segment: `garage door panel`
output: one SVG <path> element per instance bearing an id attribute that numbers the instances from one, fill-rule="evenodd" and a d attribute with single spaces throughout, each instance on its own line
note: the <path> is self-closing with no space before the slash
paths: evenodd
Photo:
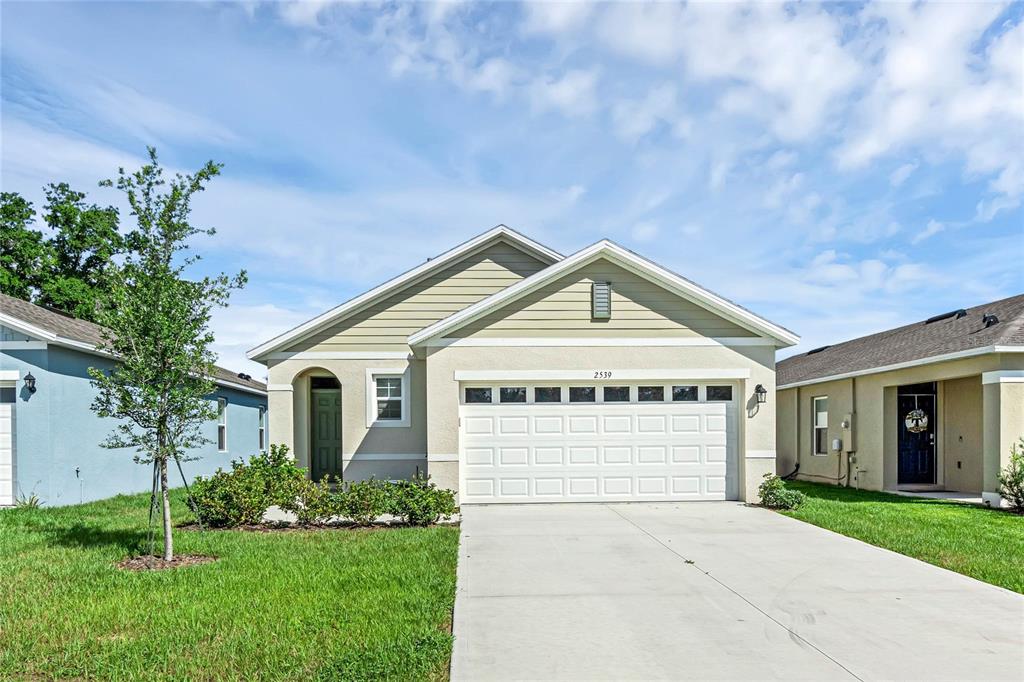
<path id="1" fill-rule="evenodd" d="M 730 403 L 665 403 L 474 405 L 463 406 L 461 435 L 463 502 L 496 502 L 636 500 L 698 500 L 736 497 L 737 409 Z"/>

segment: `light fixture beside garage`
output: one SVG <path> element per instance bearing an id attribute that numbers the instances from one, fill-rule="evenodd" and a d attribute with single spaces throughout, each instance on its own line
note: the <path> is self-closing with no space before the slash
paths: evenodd
<path id="1" fill-rule="evenodd" d="M 36 378 L 29 372 L 24 378 L 25 386 L 30 393 L 34 394 L 36 391 Z"/>
<path id="2" fill-rule="evenodd" d="M 754 391 L 755 392 L 756 400 L 758 404 L 762 404 L 766 403 L 767 397 L 768 392 L 762 384 L 757 384 Z"/>
<path id="3" fill-rule="evenodd" d="M 611 282 L 601 282 L 596 281 L 592 283 L 592 319 L 611 319 Z"/>

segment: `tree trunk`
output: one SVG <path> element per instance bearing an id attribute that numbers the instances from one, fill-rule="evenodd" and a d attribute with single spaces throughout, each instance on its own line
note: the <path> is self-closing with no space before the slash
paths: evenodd
<path id="1" fill-rule="evenodd" d="M 162 500 L 163 532 L 164 532 L 164 546 L 163 559 L 170 562 L 173 558 L 173 545 L 171 517 L 168 488 L 168 483 L 167 462 L 165 457 L 160 460 L 160 481 Z"/>

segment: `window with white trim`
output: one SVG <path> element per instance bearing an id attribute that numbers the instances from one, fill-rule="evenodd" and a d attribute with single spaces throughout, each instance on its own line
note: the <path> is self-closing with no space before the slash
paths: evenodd
<path id="1" fill-rule="evenodd" d="M 370 368 L 366 370 L 365 396 L 366 424 L 367 428 L 382 427 L 410 427 L 410 369 Z"/>
<path id="2" fill-rule="evenodd" d="M 828 455 L 828 396 L 820 396 L 812 398 L 812 423 L 813 455 Z"/>
<path id="3" fill-rule="evenodd" d="M 217 400 L 217 417 L 218 421 L 217 436 L 218 451 L 225 452 L 228 450 L 227 437 L 227 399 L 220 396 Z"/>
<path id="4" fill-rule="evenodd" d="M 402 376 L 375 376 L 374 380 L 376 396 L 375 413 L 377 421 L 398 421 L 402 420 L 404 412 L 403 408 L 404 402 L 402 387 Z"/>
<path id="5" fill-rule="evenodd" d="M 260 451 L 262 452 L 266 451 L 266 440 L 265 436 L 266 432 L 266 408 L 263 406 L 258 406 L 258 446 Z"/>

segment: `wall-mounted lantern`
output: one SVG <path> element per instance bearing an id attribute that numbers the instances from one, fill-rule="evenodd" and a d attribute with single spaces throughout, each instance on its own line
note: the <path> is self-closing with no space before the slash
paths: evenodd
<path id="1" fill-rule="evenodd" d="M 754 393 L 755 391 L 756 400 L 758 404 L 762 404 L 766 403 L 767 397 L 768 392 L 762 384 L 758 384 L 755 388 Z"/>
<path id="2" fill-rule="evenodd" d="M 25 385 L 28 391 L 33 394 L 37 391 L 36 384 L 36 378 L 29 372 L 24 378 Z"/>

